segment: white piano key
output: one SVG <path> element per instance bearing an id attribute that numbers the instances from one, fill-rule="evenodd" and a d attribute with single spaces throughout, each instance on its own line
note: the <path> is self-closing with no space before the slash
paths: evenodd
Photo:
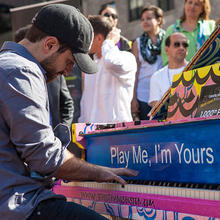
<path id="1" fill-rule="evenodd" d="M 204 192 L 205 199 L 209 199 L 209 192 L 210 191 L 206 190 Z"/>
<path id="2" fill-rule="evenodd" d="M 174 188 L 172 187 L 170 187 L 170 191 L 168 192 L 170 192 L 170 196 L 174 196 L 175 195 L 174 190 Z"/>
<path id="3" fill-rule="evenodd" d="M 215 192 L 212 190 L 210 190 L 209 194 L 209 198 L 210 200 L 214 200 L 215 198 Z"/>
<path id="4" fill-rule="evenodd" d="M 216 192 L 215 193 L 215 200 L 220 200 L 220 191 Z"/>
<path id="5" fill-rule="evenodd" d="M 199 195 L 201 199 L 204 199 L 205 195 L 204 194 L 204 190 L 198 190 L 200 191 L 200 195 Z"/>
<path id="6" fill-rule="evenodd" d="M 191 198 L 194 198 L 194 192 L 196 192 L 192 189 L 190 189 L 190 192 Z"/>
<path id="7" fill-rule="evenodd" d="M 166 195 L 166 191 L 164 187 L 161 187 L 161 195 Z"/>
<path id="8" fill-rule="evenodd" d="M 145 188 L 142 184 L 140 188 L 139 187 L 139 192 L 142 193 L 146 193 L 146 186 Z"/>
<path id="9" fill-rule="evenodd" d="M 195 198 L 200 198 L 200 190 L 196 189 L 195 192 Z"/>
<path id="10" fill-rule="evenodd" d="M 168 195 L 172 194 L 170 192 L 170 187 L 166 187 L 165 190 L 166 195 L 170 196 Z"/>
<path id="11" fill-rule="evenodd" d="M 185 188 L 181 188 L 181 196 L 184 197 L 185 197 L 186 191 L 186 189 Z"/>
<path id="12" fill-rule="evenodd" d="M 186 197 L 190 198 L 191 197 L 191 193 L 188 187 L 186 190 Z"/>
<path id="13" fill-rule="evenodd" d="M 164 187 L 160 186 L 159 190 L 159 194 L 162 194 L 160 193 L 164 192 Z"/>
<path id="14" fill-rule="evenodd" d="M 175 190 L 177 194 L 177 196 L 181 197 L 182 196 L 182 192 L 181 189 L 176 188 L 176 190 Z"/>

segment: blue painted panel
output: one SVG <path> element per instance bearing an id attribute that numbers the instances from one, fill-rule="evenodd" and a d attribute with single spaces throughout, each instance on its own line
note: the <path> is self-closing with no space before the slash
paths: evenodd
<path id="1" fill-rule="evenodd" d="M 193 122 L 180 124 L 176 124 L 157 127 L 152 127 L 114 132 L 85 135 L 87 143 L 87 161 L 97 164 L 112 167 L 127 167 L 133 169 L 139 170 L 139 175 L 134 179 L 143 180 L 168 181 L 195 183 L 220 184 L 220 141 L 219 139 L 220 119 L 215 120 L 210 120 Z"/>

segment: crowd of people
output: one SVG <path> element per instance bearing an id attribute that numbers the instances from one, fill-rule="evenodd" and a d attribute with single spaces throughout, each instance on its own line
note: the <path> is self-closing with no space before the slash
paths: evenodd
<path id="1" fill-rule="evenodd" d="M 182 72 L 187 63 L 194 55 L 207 39 L 215 28 L 215 21 L 209 19 L 211 6 L 209 0 L 185 0 L 183 12 L 180 18 L 176 20 L 175 24 L 168 27 L 167 30 L 161 29 L 164 22 L 164 17 L 162 9 L 153 5 L 149 5 L 144 8 L 140 14 L 143 33 L 135 39 L 131 45 L 126 38 L 121 36 L 117 27 L 119 17 L 116 9 L 110 5 L 104 5 L 99 12 L 100 16 L 107 17 L 112 24 L 112 28 L 107 35 L 99 39 L 99 44 L 96 36 L 101 36 L 97 29 L 105 29 L 101 26 L 104 21 L 93 25 L 95 36 L 91 52 L 95 61 L 99 67 L 98 72 L 92 75 L 84 74 L 84 88 L 81 103 L 81 114 L 78 122 L 95 123 L 109 123 L 135 120 L 148 120 L 148 114 L 153 106 L 159 101 L 165 92 L 170 88 L 172 81 L 174 75 Z M 135 56 L 136 63 L 134 62 L 131 53 Z M 116 34 L 116 29 L 118 33 L 118 37 L 111 37 Z M 136 68 L 135 79 L 133 73 Z M 109 22 L 105 20 L 106 25 Z"/>
<path id="2" fill-rule="evenodd" d="M 67 86 L 63 76 L 59 76 L 47 85 L 51 112 L 51 117 L 54 127 L 60 122 L 69 125 L 79 122 L 86 123 L 111 123 L 128 121 L 149 120 L 148 114 L 152 108 L 161 98 L 166 91 L 171 86 L 173 77 L 176 73 L 181 73 L 185 66 L 208 38 L 215 28 L 216 22 L 209 19 L 210 12 L 211 8 L 209 0 L 185 0 L 183 12 L 179 19 L 165 30 L 162 27 L 164 20 L 163 10 L 157 6 L 149 5 L 143 8 L 140 15 L 143 33 L 134 40 L 133 42 L 122 36 L 118 27 L 119 16 L 116 8 L 110 4 L 104 4 L 95 17 L 88 16 L 94 30 L 94 39 L 89 52 L 91 57 L 98 66 L 98 70 L 94 74 L 89 74 L 83 71 L 76 65 L 72 69 L 70 76 L 66 76 Z M 15 33 L 18 37 L 23 34 L 23 27 Z M 76 80 L 71 80 L 74 76 Z M 68 86 L 70 93 L 66 89 Z M 70 94 L 72 98 L 70 101 Z"/>
<path id="3" fill-rule="evenodd" d="M 118 14 L 116 9 L 110 5 L 103 6 L 98 15 L 86 17 L 73 7 L 63 4 L 51 4 L 44 7 L 37 13 L 23 35 L 15 39 L 16 42 L 5 42 L 0 51 L 0 153 L 1 157 L 0 162 L 0 215 L 9 220 L 14 219 L 105 219 L 104 217 L 80 205 L 67 201 L 64 197 L 53 193 L 51 189 L 56 179 L 72 180 L 116 181 L 123 185 L 127 183 L 121 176 L 134 176 L 139 175 L 136 171 L 124 168 L 109 168 L 88 163 L 79 159 L 66 149 L 70 134 L 68 128 L 73 120 L 74 105 L 64 77 L 75 73 L 82 76 L 82 89 L 81 108 L 78 121 L 88 123 L 109 123 L 148 119 L 147 115 L 150 110 L 166 91 L 171 86 L 173 75 L 182 71 L 190 59 L 201 46 L 215 28 L 215 21 L 209 20 L 210 6 L 209 0 L 185 0 L 183 14 L 177 21 L 166 30 L 162 29 L 164 17 L 161 9 L 156 6 L 151 5 L 144 8 L 141 14 L 141 25 L 143 29 L 143 34 L 137 37 L 133 43 L 121 35 L 118 25 Z M 17 34 L 21 34 L 21 29 Z"/>

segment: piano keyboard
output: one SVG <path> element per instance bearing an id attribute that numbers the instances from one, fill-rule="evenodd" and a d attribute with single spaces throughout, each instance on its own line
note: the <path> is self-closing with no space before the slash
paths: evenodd
<path id="1" fill-rule="evenodd" d="M 132 184 L 128 184 L 123 187 L 119 184 L 113 183 L 107 183 L 87 182 L 71 182 L 67 183 L 62 183 L 63 186 L 81 187 L 86 188 L 96 189 L 100 190 L 115 191 L 127 192 L 136 193 L 153 194 L 160 195 L 172 196 L 188 198 L 193 198 L 211 200 L 215 200 L 220 201 L 220 190 L 214 189 L 206 189 L 196 188 L 184 187 L 180 187 L 170 186 L 172 187 L 164 186 L 154 186 L 150 185 Z"/>

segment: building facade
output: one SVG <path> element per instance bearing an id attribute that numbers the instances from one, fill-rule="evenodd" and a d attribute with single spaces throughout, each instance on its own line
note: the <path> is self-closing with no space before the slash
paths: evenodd
<path id="1" fill-rule="evenodd" d="M 116 1 L 108 0 L 85 0 L 87 1 L 82 1 L 84 14 L 88 15 L 89 14 L 97 14 L 100 8 L 103 4 L 108 3 L 114 4 L 118 11 L 119 17 L 119 26 L 122 30 L 122 34 L 128 38 L 128 39 L 133 40 L 142 33 L 142 29 L 140 23 L 140 17 L 139 19 L 141 9 L 148 4 L 152 4 L 160 7 L 163 9 L 165 17 L 165 22 L 162 28 L 166 29 L 170 25 L 174 23 L 181 15 L 183 11 L 184 4 L 184 0 L 114 0 Z M 220 18 L 220 0 L 210 0 L 211 6 L 211 13 L 210 18 L 216 20 Z"/>
<path id="2" fill-rule="evenodd" d="M 100 7 L 104 4 L 108 3 L 113 5 L 117 8 L 119 16 L 119 27 L 122 31 L 122 35 L 126 36 L 128 39 L 133 40 L 142 33 L 142 29 L 140 23 L 140 12 L 142 8 L 148 4 L 152 4 L 160 7 L 164 10 L 165 20 L 163 27 L 165 29 L 171 24 L 173 24 L 181 15 L 183 10 L 184 0 L 73 0 L 69 1 L 63 0 L 63 2 L 69 4 L 76 5 L 86 15 L 94 14 L 98 14 Z M 50 0 L 47 1 L 43 0 L 0 0 L 0 46 L 4 40 L 12 40 L 13 32 L 21 26 L 25 25 L 31 21 L 32 14 L 36 11 L 36 9 L 31 11 L 27 8 L 38 8 L 45 4 L 58 1 Z M 212 9 L 210 18 L 216 20 L 220 18 L 220 7 L 219 0 L 210 0 Z"/>

